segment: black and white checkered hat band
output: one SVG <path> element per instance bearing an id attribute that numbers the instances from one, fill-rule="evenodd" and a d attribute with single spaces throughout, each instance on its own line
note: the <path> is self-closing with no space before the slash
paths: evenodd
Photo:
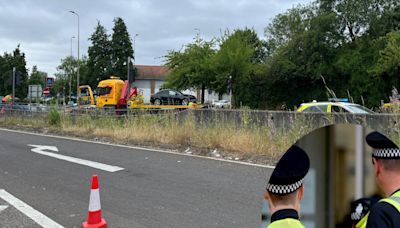
<path id="1" fill-rule="evenodd" d="M 268 183 L 267 186 L 267 191 L 268 191 L 275 194 L 287 194 L 291 193 L 295 191 L 302 185 L 304 178 L 300 180 L 293 184 L 287 185 L 277 185 Z"/>
<path id="2" fill-rule="evenodd" d="M 400 150 L 396 148 L 386 148 L 382 149 L 374 149 L 373 152 L 373 156 L 379 158 L 400 158 Z"/>

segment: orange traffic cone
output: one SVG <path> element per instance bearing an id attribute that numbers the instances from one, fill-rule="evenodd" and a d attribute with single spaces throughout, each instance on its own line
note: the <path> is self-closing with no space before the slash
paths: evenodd
<path id="1" fill-rule="evenodd" d="M 99 189 L 98 176 L 93 174 L 92 179 L 92 184 L 91 188 L 89 206 L 88 213 L 88 217 L 87 221 L 82 223 L 82 227 L 85 228 L 106 228 L 107 226 L 106 220 L 101 217 L 101 211 L 100 196 Z"/>

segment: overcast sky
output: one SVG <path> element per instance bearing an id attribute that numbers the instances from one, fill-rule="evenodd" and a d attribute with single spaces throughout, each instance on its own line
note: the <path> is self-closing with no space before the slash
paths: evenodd
<path id="1" fill-rule="evenodd" d="M 87 50 L 90 43 L 88 39 L 93 32 L 98 20 L 108 31 L 111 35 L 114 17 L 121 17 L 125 22 L 132 39 L 135 34 L 139 34 L 136 38 L 136 64 L 153 65 L 163 64 L 163 56 L 170 50 L 178 50 L 185 44 L 191 42 L 198 32 L 202 38 L 208 40 L 214 37 L 220 37 L 221 31 L 247 27 L 254 28 L 261 38 L 264 38 L 264 29 L 274 16 L 296 5 L 310 2 L 310 0 L 111 0 L 97 0 L 93 1 L 73 0 L 0 0 L 0 53 L 11 52 L 20 44 L 22 50 L 26 55 L 27 65 L 30 70 L 33 65 L 37 65 L 39 70 L 47 72 L 50 76 L 54 75 L 61 59 L 70 55 L 71 36 L 77 37 L 77 17 L 67 11 L 72 10 L 78 13 L 80 17 L 80 55 L 87 55 Z M 73 39 L 73 55 L 77 56 L 77 39 Z"/>

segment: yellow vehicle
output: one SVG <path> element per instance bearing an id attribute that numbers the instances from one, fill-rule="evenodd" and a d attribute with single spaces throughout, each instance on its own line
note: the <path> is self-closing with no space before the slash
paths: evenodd
<path id="1" fill-rule="evenodd" d="M 126 80 L 124 81 L 117 77 L 111 76 L 110 79 L 100 81 L 97 87 L 96 92 L 93 92 L 92 88 L 88 85 L 83 85 L 79 87 L 80 91 L 80 97 L 79 104 L 80 108 L 108 108 L 115 109 L 119 113 L 123 113 L 128 107 L 132 109 L 178 109 L 195 109 L 203 107 L 197 104 L 183 105 L 150 105 L 144 104 L 144 98 L 142 94 L 138 94 L 136 88 L 133 88 L 128 94 L 128 81 Z"/>
<path id="2" fill-rule="evenodd" d="M 363 114 L 374 113 L 370 110 L 360 105 L 352 103 L 350 103 L 345 100 L 337 100 L 339 101 L 319 102 L 314 101 L 312 102 L 306 103 L 302 103 L 298 109 L 296 110 L 299 112 L 310 112 L 317 113 L 315 112 L 324 113 L 350 113 Z"/>
<path id="3" fill-rule="evenodd" d="M 122 106 L 125 104 L 126 107 L 126 102 L 123 104 L 121 104 L 121 95 L 123 92 L 124 87 L 126 83 L 118 77 L 111 76 L 110 79 L 100 81 L 97 87 L 95 94 L 89 85 L 84 85 L 79 87 L 80 89 L 80 97 L 79 106 L 86 106 L 101 108 L 116 108 L 121 105 Z"/>
<path id="4" fill-rule="evenodd" d="M 395 101 L 397 102 L 384 103 L 382 107 L 382 110 L 388 112 L 399 112 L 400 110 L 400 103 L 399 101 Z"/>

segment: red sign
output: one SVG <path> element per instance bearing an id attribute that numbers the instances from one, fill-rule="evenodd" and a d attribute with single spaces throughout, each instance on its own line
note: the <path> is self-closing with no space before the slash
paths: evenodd
<path id="1" fill-rule="evenodd" d="M 43 94 L 47 95 L 51 92 L 49 90 L 45 90 L 44 89 Z"/>

